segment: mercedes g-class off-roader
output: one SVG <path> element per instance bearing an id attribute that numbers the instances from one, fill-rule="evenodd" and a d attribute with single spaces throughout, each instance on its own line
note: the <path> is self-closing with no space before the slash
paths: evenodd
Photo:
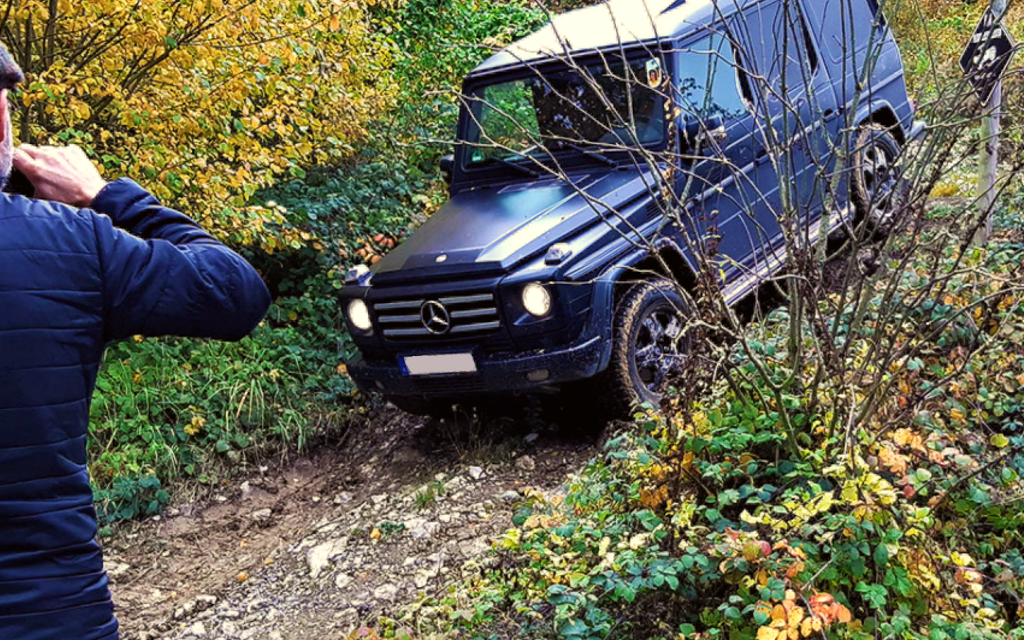
<path id="1" fill-rule="evenodd" d="M 347 368 L 361 390 L 378 393 L 408 412 L 423 413 L 486 396 L 552 391 L 586 379 L 591 401 L 620 414 L 636 401 L 657 402 L 685 350 L 686 288 L 694 283 L 699 266 L 692 234 L 714 234 L 717 278 L 725 301 L 733 305 L 784 266 L 781 181 L 796 196 L 800 219 L 812 239 L 856 218 L 883 216 L 899 184 L 896 162 L 902 147 L 919 132 L 905 84 L 899 51 L 875 0 L 612 0 L 557 16 L 545 28 L 490 57 L 465 79 L 455 153 L 441 161 L 450 185 L 450 200 L 401 246 L 371 268 L 360 266 L 348 272 L 341 299 L 348 328 L 360 353 Z M 675 196 L 688 190 L 683 204 L 694 225 L 666 218 L 664 176 L 670 176 Z M 700 146 L 713 146 L 721 163 L 702 159 Z"/>

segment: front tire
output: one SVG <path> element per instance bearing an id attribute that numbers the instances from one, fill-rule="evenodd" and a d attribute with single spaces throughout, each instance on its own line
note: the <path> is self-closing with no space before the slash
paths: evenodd
<path id="1" fill-rule="evenodd" d="M 690 348 L 686 335 L 686 325 L 692 317 L 692 307 L 687 303 L 682 290 L 673 282 L 666 280 L 656 280 L 639 284 L 628 291 L 617 304 L 614 321 L 612 356 L 608 368 L 597 376 L 598 392 L 596 399 L 610 417 L 628 417 L 631 408 L 638 403 L 649 403 L 657 407 L 670 383 L 672 375 L 681 371 Z"/>

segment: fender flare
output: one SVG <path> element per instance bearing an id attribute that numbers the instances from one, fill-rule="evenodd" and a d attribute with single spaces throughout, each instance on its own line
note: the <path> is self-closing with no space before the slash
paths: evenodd
<path id="1" fill-rule="evenodd" d="M 594 325 L 591 334 L 601 336 L 603 346 L 598 371 L 606 370 L 611 358 L 617 288 L 623 277 L 638 265 L 651 257 L 652 251 L 660 253 L 668 252 L 681 267 L 689 271 L 690 276 L 696 279 L 696 271 L 689 255 L 670 237 L 661 237 L 654 242 L 651 250 L 645 248 L 637 249 L 627 252 L 609 266 L 595 279 L 592 306 L 592 321 Z M 678 281 L 677 274 L 673 273 L 672 277 Z"/>

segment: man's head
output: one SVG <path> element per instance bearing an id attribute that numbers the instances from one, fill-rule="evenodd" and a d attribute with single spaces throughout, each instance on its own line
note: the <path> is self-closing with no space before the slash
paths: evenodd
<path id="1" fill-rule="evenodd" d="M 0 42 L 0 188 L 6 186 L 11 174 L 13 164 L 14 144 L 8 98 L 9 91 L 24 81 L 23 73 L 4 45 Z"/>

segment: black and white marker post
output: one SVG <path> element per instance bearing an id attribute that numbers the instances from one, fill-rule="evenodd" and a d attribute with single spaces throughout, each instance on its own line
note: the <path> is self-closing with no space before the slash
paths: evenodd
<path id="1" fill-rule="evenodd" d="M 992 234 L 997 180 L 1000 125 L 1002 105 L 1002 76 L 1015 50 L 1015 43 L 1001 21 L 1007 9 L 1008 0 L 992 0 L 990 8 L 985 12 L 980 23 L 960 60 L 960 66 L 977 92 L 984 108 L 978 202 L 980 209 L 986 214 L 986 223 L 975 233 L 974 246 L 984 246 Z"/>

